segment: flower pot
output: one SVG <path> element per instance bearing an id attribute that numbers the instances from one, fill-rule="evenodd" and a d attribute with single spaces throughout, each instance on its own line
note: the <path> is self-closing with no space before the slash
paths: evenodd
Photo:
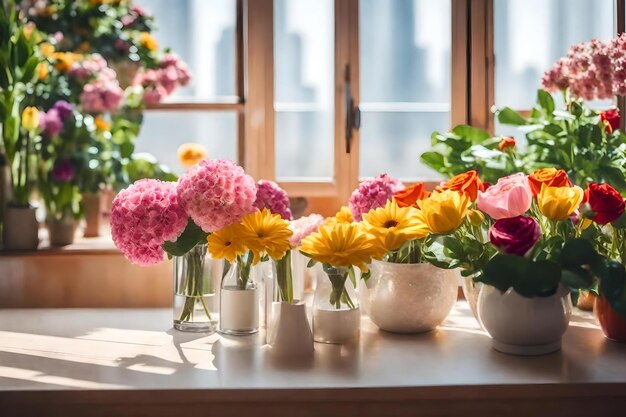
<path id="1" fill-rule="evenodd" d="M 562 336 L 568 327 L 572 309 L 572 305 L 569 291 L 560 286 L 552 296 L 527 298 L 520 295 L 511 288 L 504 293 L 492 286 L 482 285 L 478 300 L 478 313 L 481 324 L 492 338 L 493 348 L 501 352 L 509 354 L 530 356 L 547 354 L 560 350 Z"/>
<path id="2" fill-rule="evenodd" d="M 578 308 L 585 311 L 593 311 L 594 307 L 596 296 L 589 291 L 581 290 L 579 294 L 576 306 Z"/>
<path id="3" fill-rule="evenodd" d="M 39 242 L 38 232 L 39 228 L 39 224 L 36 218 L 36 207 L 14 207 L 8 206 L 5 213 L 3 232 L 3 240 L 5 249 L 10 250 L 33 250 L 37 249 Z"/>
<path id="4" fill-rule="evenodd" d="M 457 271 L 438 268 L 428 263 L 414 264 L 402 264 L 374 261 L 371 266 L 373 275 L 377 281 L 374 287 L 370 289 L 370 297 L 369 316 L 373 323 L 383 330 L 398 333 L 420 333 L 432 330 L 442 322 L 450 312 L 457 298 L 458 292 Z"/>
<path id="5" fill-rule="evenodd" d="M 88 238 L 100 236 L 100 230 L 102 222 L 102 213 L 101 209 L 102 205 L 102 193 L 82 193 L 82 199 L 85 215 L 85 222 L 84 237 Z"/>
<path id="6" fill-rule="evenodd" d="M 272 354 L 284 358 L 296 359 L 303 358 L 310 358 L 313 354 L 314 350 L 313 345 L 313 336 L 306 312 L 306 303 L 295 300 L 293 305 L 285 302 L 273 302 L 274 317 L 273 332 L 270 343 L 272 347 Z"/>
<path id="7" fill-rule="evenodd" d="M 53 246 L 60 247 L 69 245 L 73 243 L 77 226 L 77 221 L 70 215 L 66 215 L 59 219 L 50 219 L 46 220 L 46 226 L 48 230 L 50 245 Z"/>
<path id="8" fill-rule="evenodd" d="M 234 262 L 230 267 L 222 280 L 220 292 L 220 309 L 219 332 L 228 335 L 245 335 L 257 333 L 260 326 L 260 304 L 263 298 L 257 285 L 257 280 L 256 276 L 262 269 L 261 265 L 249 269 L 243 268 L 241 262 Z"/>
<path id="9" fill-rule="evenodd" d="M 594 312 L 600 324 L 602 330 L 606 337 L 609 339 L 617 342 L 626 343 L 626 317 L 622 316 L 612 308 L 604 296 L 601 295 L 595 299 Z"/>
<path id="10" fill-rule="evenodd" d="M 223 262 L 214 260 L 207 254 L 207 244 L 198 244 L 183 256 L 178 256 L 173 258 L 174 278 L 174 298 L 173 321 L 175 329 L 188 332 L 203 332 L 214 333 L 217 327 L 216 312 L 215 289 L 214 284 L 216 275 L 221 275 L 223 268 Z"/>
<path id="11" fill-rule="evenodd" d="M 463 277 L 462 275 L 461 279 L 463 295 L 466 300 L 474 317 L 478 320 L 477 306 L 480 290 L 483 284 L 479 282 L 474 282 L 473 276 Z"/>
<path id="12" fill-rule="evenodd" d="M 313 304 L 313 336 L 315 342 L 340 344 L 349 342 L 359 335 L 361 314 L 359 307 L 357 291 L 348 275 L 348 267 L 325 267 L 318 270 L 317 281 Z"/>

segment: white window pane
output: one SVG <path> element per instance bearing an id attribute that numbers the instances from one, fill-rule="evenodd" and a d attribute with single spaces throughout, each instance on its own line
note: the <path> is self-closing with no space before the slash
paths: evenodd
<path id="1" fill-rule="evenodd" d="M 450 112 L 433 112 L 425 113 L 403 112 L 368 112 L 363 114 L 363 119 L 367 121 L 367 128 L 363 128 L 361 133 L 360 164 L 360 177 L 373 177 L 385 171 L 396 178 L 411 179 L 438 178 L 439 176 L 419 161 L 419 156 L 430 149 L 430 137 L 433 130 L 444 131 L 449 129 Z"/>
<path id="2" fill-rule="evenodd" d="M 275 80 L 275 101 L 276 121 L 275 128 L 276 176 L 280 179 L 330 179 L 333 175 L 333 151 L 334 135 L 333 131 L 334 83 L 334 0 L 276 0 L 274 4 Z"/>
<path id="3" fill-rule="evenodd" d="M 594 39 L 607 40 L 613 38 L 613 0 L 494 0 L 494 33 L 495 67 L 495 98 L 496 106 L 507 106 L 519 109 L 531 109 L 536 99 L 536 90 L 540 87 L 542 74 L 550 68 L 557 59 L 565 55 L 572 44 Z"/>
<path id="4" fill-rule="evenodd" d="M 144 114 L 144 120 L 139 137 L 136 142 L 136 152 L 149 152 L 156 157 L 159 162 L 165 164 L 179 176 L 185 169 L 178 163 L 177 150 L 181 144 L 190 142 L 202 144 L 207 150 L 208 157 L 229 159 L 235 161 L 237 160 L 237 116 L 235 112 L 167 111 L 149 111 Z"/>
<path id="5" fill-rule="evenodd" d="M 360 0 L 360 32 L 361 106 L 362 114 L 360 161 L 360 177 L 369 177 L 384 172 L 407 179 L 435 175 L 419 163 L 419 153 L 429 148 L 432 130 L 448 130 L 450 115 L 451 5 L 450 0 L 435 1 L 423 0 Z"/>
<path id="6" fill-rule="evenodd" d="M 188 64 L 192 73 L 192 80 L 188 86 L 176 89 L 173 95 L 167 101 L 212 101 L 219 97 L 236 95 L 235 67 L 236 57 L 236 0 L 135 0 L 135 4 L 139 4 L 155 17 L 157 28 L 154 34 L 161 48 L 170 48 Z"/>

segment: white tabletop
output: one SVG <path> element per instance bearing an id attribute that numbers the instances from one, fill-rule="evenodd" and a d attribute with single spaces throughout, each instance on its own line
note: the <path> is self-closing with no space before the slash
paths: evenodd
<path id="1" fill-rule="evenodd" d="M 355 343 L 344 345 L 315 344 L 315 356 L 311 362 L 286 365 L 272 361 L 268 346 L 260 345 L 261 336 L 236 337 L 183 333 L 171 329 L 171 309 L 112 309 L 0 310 L 0 390 L 13 396 L 0 395 L 0 404 L 9 397 L 19 402 L 19 392 L 29 392 L 24 398 L 32 401 L 34 395 L 47 391 L 73 392 L 77 390 L 103 391 L 152 390 L 199 390 L 206 392 L 228 390 L 249 390 L 272 391 L 276 389 L 325 390 L 363 388 L 383 390 L 393 388 L 411 388 L 415 394 L 419 388 L 438 387 L 479 395 L 483 387 L 492 387 L 493 393 L 506 386 L 534 388 L 545 386 L 587 387 L 586 392 L 595 392 L 592 386 L 618 388 L 626 397 L 626 346 L 605 339 L 590 313 L 576 313 L 564 338 L 562 351 L 541 357 L 515 357 L 496 352 L 490 346 L 490 338 L 479 327 L 465 303 L 459 302 L 447 320 L 438 330 L 420 335 L 396 335 L 380 331 L 367 318 L 363 318 L 361 336 Z"/>

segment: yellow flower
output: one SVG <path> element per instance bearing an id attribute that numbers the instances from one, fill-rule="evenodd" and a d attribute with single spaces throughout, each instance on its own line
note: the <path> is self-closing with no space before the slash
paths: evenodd
<path id="1" fill-rule="evenodd" d="M 537 197 L 538 207 L 542 214 L 548 218 L 554 220 L 565 220 L 578 208 L 583 198 L 584 192 L 579 186 L 567 187 L 551 187 L 543 184 L 540 192 Z"/>
<path id="2" fill-rule="evenodd" d="M 470 200 L 469 196 L 453 190 L 444 190 L 446 191 L 436 192 L 426 199 L 421 202 L 421 215 L 423 220 L 428 226 L 431 232 L 438 234 L 446 234 L 451 232 L 458 228 L 464 220 Z"/>
<path id="3" fill-rule="evenodd" d="M 207 157 L 207 151 L 202 145 L 194 143 L 187 143 L 180 145 L 177 152 L 179 161 L 184 167 L 188 168 L 198 163 Z"/>
<path id="4" fill-rule="evenodd" d="M 421 220 L 418 210 L 411 206 L 405 207 L 399 207 L 395 201 L 387 201 L 385 207 L 370 210 L 368 213 L 363 215 L 363 225 L 366 231 L 370 233 L 380 240 L 381 244 L 385 247 L 386 251 L 393 251 L 398 249 L 408 241 L 425 238 L 429 233 L 427 225 Z"/>
<path id="5" fill-rule="evenodd" d="M 46 79 L 47 78 L 49 74 L 48 66 L 45 62 L 41 62 L 37 65 L 37 69 L 38 79 L 42 81 Z"/>
<path id="6" fill-rule="evenodd" d="M 76 60 L 79 55 L 68 52 L 53 52 L 53 57 L 56 61 L 56 67 L 59 71 L 64 72 L 68 72 L 72 65 Z"/>
<path id="7" fill-rule="evenodd" d="M 151 51 L 156 51 L 158 48 L 158 44 L 156 40 L 150 33 L 146 32 L 142 32 L 139 36 L 139 40 L 140 44 L 146 48 Z"/>
<path id="8" fill-rule="evenodd" d="M 43 57 L 49 58 L 53 56 L 55 52 L 55 49 L 53 45 L 47 42 L 45 42 L 41 44 L 40 43 L 39 48 L 40 52 Z"/>
<path id="9" fill-rule="evenodd" d="M 237 256 L 243 255 L 246 251 L 246 247 L 242 239 L 243 229 L 241 224 L 237 223 L 223 228 L 218 231 L 211 234 L 207 237 L 208 249 L 212 257 L 216 259 L 227 259 L 230 263 L 234 262 Z"/>
<path id="10" fill-rule="evenodd" d="M 338 212 L 332 217 L 328 217 L 326 220 L 326 224 L 331 224 L 344 223 L 348 224 L 354 222 L 354 220 L 350 209 L 346 206 L 342 206 Z"/>
<path id="11" fill-rule="evenodd" d="M 270 213 L 272 212 L 265 208 L 261 211 L 257 211 L 249 214 L 244 217 L 241 224 L 243 229 L 242 238 L 244 244 L 254 255 L 254 259 L 253 264 L 257 264 L 265 254 L 274 260 L 278 260 L 284 257 L 287 251 L 291 250 L 291 245 L 289 241 L 293 233 L 289 226 L 289 222 L 281 218 L 281 215 Z"/>
<path id="12" fill-rule="evenodd" d="M 36 28 L 35 24 L 33 22 L 29 22 L 23 27 L 22 31 L 26 40 L 30 40 Z"/>
<path id="13" fill-rule="evenodd" d="M 29 107 L 24 108 L 22 115 L 21 122 L 23 127 L 27 130 L 34 130 L 38 128 L 40 120 L 40 115 L 38 109 L 34 107 Z"/>
<path id="14" fill-rule="evenodd" d="M 98 116 L 94 118 L 94 123 L 97 131 L 102 132 L 110 131 L 111 126 L 102 116 Z"/>
<path id="15" fill-rule="evenodd" d="M 475 209 L 470 209 L 472 210 L 468 210 L 466 215 L 470 223 L 474 226 L 479 226 L 483 223 L 485 218 L 484 214 L 480 211 Z"/>
<path id="16" fill-rule="evenodd" d="M 368 271 L 366 264 L 370 263 L 372 258 L 380 255 L 380 248 L 377 244 L 376 238 L 365 231 L 361 225 L 357 223 L 335 223 L 321 226 L 318 231 L 309 235 L 302 241 L 300 250 L 309 257 L 319 262 L 325 263 L 337 267 L 341 267 L 356 266 L 363 271 Z"/>

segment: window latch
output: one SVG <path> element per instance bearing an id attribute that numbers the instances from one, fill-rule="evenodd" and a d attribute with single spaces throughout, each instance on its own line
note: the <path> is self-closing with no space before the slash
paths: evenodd
<path id="1" fill-rule="evenodd" d="M 345 134 L 346 144 L 346 153 L 350 154 L 353 135 L 353 129 L 360 129 L 361 117 L 359 106 L 355 105 L 355 101 L 351 91 L 350 76 L 350 66 L 346 64 L 345 71 L 345 94 L 346 116 Z"/>

